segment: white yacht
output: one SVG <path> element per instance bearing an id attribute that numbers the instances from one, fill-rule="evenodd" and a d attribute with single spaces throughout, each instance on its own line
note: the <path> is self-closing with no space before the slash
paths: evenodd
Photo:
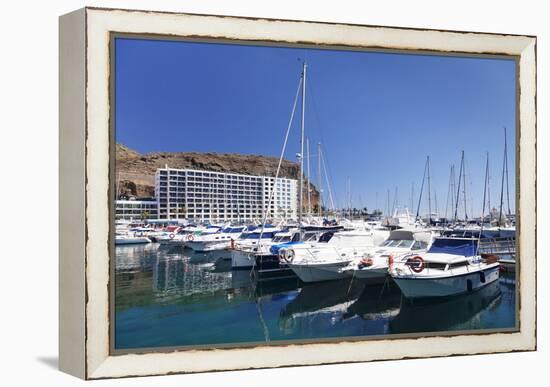
<path id="1" fill-rule="evenodd" d="M 450 296 L 474 291 L 487 285 L 499 279 L 499 267 L 498 256 L 486 254 L 478 255 L 478 238 L 449 238 L 443 237 L 435 239 L 428 251 L 423 254 L 412 254 L 398 262 L 394 263 L 390 270 L 390 274 L 403 293 L 404 297 L 413 298 Z"/>
<path id="2" fill-rule="evenodd" d="M 340 279 L 351 276 L 351 272 L 344 272 L 340 269 L 347 266 L 354 260 L 370 253 L 389 236 L 389 231 L 381 230 L 370 230 L 365 229 L 361 230 L 342 231 L 334 233 L 325 233 L 318 242 L 312 244 L 312 246 L 304 245 L 300 245 L 280 251 L 280 256 L 294 272 L 303 282 L 313 282 Z"/>
<path id="3" fill-rule="evenodd" d="M 271 239 L 280 231 L 278 228 L 270 227 L 265 227 L 264 229 L 258 228 L 245 234 L 234 242 L 231 248 L 231 254 L 232 268 L 235 270 L 253 268 L 256 254 L 265 249 L 269 250 Z"/>
<path id="4" fill-rule="evenodd" d="M 192 225 L 190 225 L 183 227 L 179 227 L 156 237 L 157 242 L 159 242 L 161 246 L 167 245 L 170 246 L 179 246 L 183 247 L 190 234 L 197 232 L 199 232 L 204 229 L 204 227 Z"/>
<path id="5" fill-rule="evenodd" d="M 388 269 L 395 261 L 399 261 L 401 257 L 410 253 L 420 254 L 425 253 L 430 246 L 434 237 L 434 233 L 429 230 L 395 230 L 390 233 L 388 238 L 377 248 L 373 252 L 353 261 L 347 266 L 342 269 L 343 273 L 349 271 L 355 278 L 366 279 L 372 281 L 385 279 L 388 273 Z"/>
<path id="6" fill-rule="evenodd" d="M 119 233 L 115 234 L 115 245 L 122 245 L 139 244 L 143 244 L 150 243 L 151 241 L 148 237 L 137 234 L 135 233 L 130 232 L 126 233 Z"/>
<path id="7" fill-rule="evenodd" d="M 227 227 L 222 229 L 218 232 L 209 232 L 196 235 L 190 234 L 184 244 L 195 251 L 200 252 L 213 251 L 226 249 L 240 237 L 242 233 L 246 230 L 246 226 L 240 226 L 238 227 Z"/>

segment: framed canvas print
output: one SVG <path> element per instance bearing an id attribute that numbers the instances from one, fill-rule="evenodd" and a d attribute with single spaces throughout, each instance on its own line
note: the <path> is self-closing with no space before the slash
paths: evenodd
<path id="1" fill-rule="evenodd" d="M 85 379 L 151 375 L 536 350 L 536 37 L 529 36 L 213 16 L 142 11 L 87 8 L 60 17 L 60 369 Z"/>

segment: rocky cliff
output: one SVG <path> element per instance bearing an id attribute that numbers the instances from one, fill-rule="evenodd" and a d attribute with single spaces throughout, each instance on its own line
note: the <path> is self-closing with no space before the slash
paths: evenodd
<path id="1" fill-rule="evenodd" d="M 209 171 L 228 172 L 251 175 L 275 176 L 279 158 L 274 157 L 255 155 L 218 153 L 178 152 L 164 152 L 141 154 L 121 144 L 116 144 L 116 178 L 118 186 L 118 194 L 127 196 L 146 197 L 154 196 L 154 176 L 157 169 L 167 166 L 171 168 L 208 170 Z M 280 177 L 298 179 L 299 173 L 299 164 L 288 160 L 283 160 L 280 172 Z M 318 193 L 315 186 L 311 185 L 312 191 L 312 203 L 316 204 L 318 200 Z"/>

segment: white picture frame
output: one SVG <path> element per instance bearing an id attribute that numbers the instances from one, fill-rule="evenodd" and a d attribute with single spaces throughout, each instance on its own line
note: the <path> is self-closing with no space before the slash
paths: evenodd
<path id="1" fill-rule="evenodd" d="M 536 37 L 530 36 L 417 29 L 199 15 L 162 12 L 85 8 L 60 17 L 60 347 L 60 370 L 84 379 L 90 379 L 306 365 L 503 352 L 536 350 Z M 369 50 L 411 51 L 452 55 L 494 55 L 515 57 L 518 71 L 517 120 L 517 175 L 518 249 L 521 260 L 517 268 L 519 329 L 512 331 L 484 334 L 459 334 L 414 338 L 380 338 L 361 341 L 346 341 L 239 348 L 178 350 L 112 354 L 110 294 L 111 268 L 111 223 L 110 201 L 112 157 L 111 102 L 110 98 L 111 38 L 114 33 L 166 36 L 170 38 L 218 40 L 291 45 L 296 44 Z"/>

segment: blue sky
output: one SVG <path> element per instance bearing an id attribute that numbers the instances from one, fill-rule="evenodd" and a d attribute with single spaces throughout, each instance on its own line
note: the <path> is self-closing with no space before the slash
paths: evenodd
<path id="1" fill-rule="evenodd" d="M 458 175 L 461 149 L 466 152 L 466 187 L 469 214 L 479 215 L 481 208 L 486 151 L 490 153 L 491 175 L 491 206 L 499 205 L 504 136 L 503 128 L 507 126 L 511 198 L 511 207 L 514 212 L 515 130 L 515 63 L 511 60 L 406 54 L 363 52 L 132 39 L 118 38 L 116 44 L 116 140 L 142 153 L 162 151 L 185 151 L 239 153 L 279 156 L 304 58 L 309 63 L 306 104 L 306 136 L 310 138 L 313 158 L 316 154 L 314 144 L 321 142 L 326 153 L 337 206 L 342 207 L 346 199 L 348 177 L 351 182 L 352 206 L 385 209 L 389 189 L 392 203 L 397 186 L 399 206 L 410 206 L 411 184 L 415 185 L 415 211 L 426 157 L 431 158 L 432 198 L 436 195 L 440 214 L 444 215 L 447 197 L 450 165 L 454 163 Z M 293 125 L 285 158 L 294 160 L 299 148 L 299 109 Z M 427 212 L 428 201 L 423 199 L 422 212 Z"/>

